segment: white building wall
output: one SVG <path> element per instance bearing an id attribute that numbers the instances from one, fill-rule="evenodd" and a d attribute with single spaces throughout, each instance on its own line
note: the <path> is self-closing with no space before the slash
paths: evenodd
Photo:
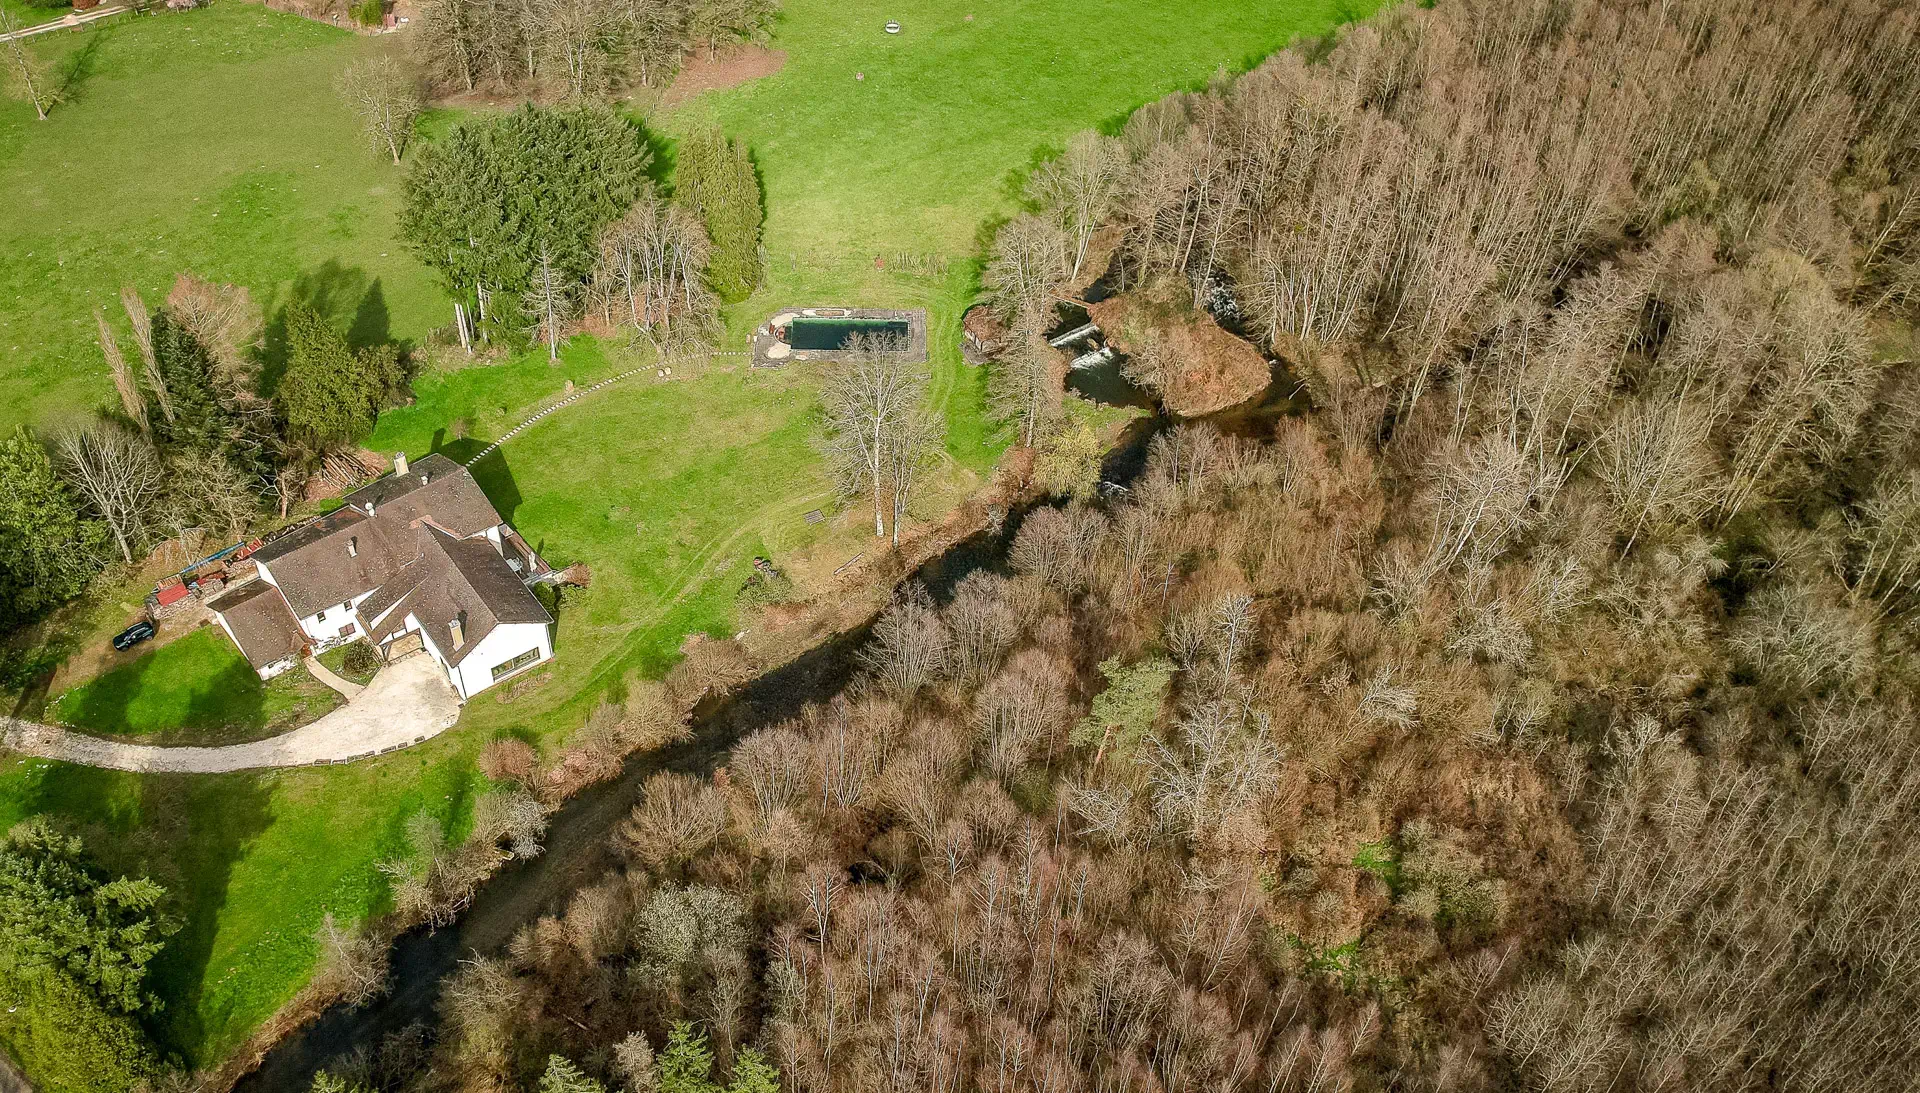
<path id="1" fill-rule="evenodd" d="M 315 614 L 299 620 L 302 629 L 318 648 L 323 649 L 364 636 L 357 615 L 358 606 L 375 591 L 370 589 L 354 596 L 346 605 L 334 604 Z M 352 631 L 344 636 L 340 633 L 341 627 L 352 625 Z"/>
<path id="2" fill-rule="evenodd" d="M 550 626 L 544 623 L 500 624 L 466 654 L 459 665 L 450 674 L 456 689 L 464 700 L 496 684 L 491 669 L 531 649 L 538 649 L 539 655 L 533 662 L 515 673 L 526 671 L 552 658 Z"/>

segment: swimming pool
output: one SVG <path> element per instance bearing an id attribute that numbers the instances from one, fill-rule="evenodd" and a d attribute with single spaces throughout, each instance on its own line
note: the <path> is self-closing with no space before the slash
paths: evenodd
<path id="1" fill-rule="evenodd" d="M 911 325 L 906 320 L 808 317 L 795 317 L 787 327 L 787 343 L 797 350 L 825 351 L 846 349 L 856 335 L 863 334 L 882 337 L 909 338 Z"/>

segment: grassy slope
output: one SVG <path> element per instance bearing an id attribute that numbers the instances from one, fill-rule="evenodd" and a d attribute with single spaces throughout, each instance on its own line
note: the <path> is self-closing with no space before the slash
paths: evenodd
<path id="1" fill-rule="evenodd" d="M 351 918 L 382 907 L 373 862 L 401 847 L 404 818 L 423 807 L 458 823 L 475 789 L 472 755 L 492 735 L 561 736 L 630 671 L 660 671 L 686 632 L 730 628 L 733 590 L 753 553 L 790 549 L 825 488 L 806 443 L 811 392 L 801 369 L 763 374 L 717 368 L 670 384 L 639 376 L 553 416 L 476 469 L 505 514 L 556 562 L 589 561 L 597 580 L 562 603 L 554 680 L 507 704 L 487 695 L 469 707 L 462 730 L 390 757 L 341 769 L 197 778 L 136 777 L 26 760 L 0 761 L 0 827 L 40 810 L 64 813 L 117 868 L 148 871 L 179 893 L 189 928 L 158 960 L 163 1041 L 197 1063 L 219 1058 L 299 986 L 312 956 L 311 932 L 324 908 Z M 1000 450 L 981 417 L 984 375 L 959 363 L 957 325 L 978 278 L 969 256 L 983 226 L 1015 208 L 1011 180 L 1077 128 L 1113 122 L 1140 102 L 1331 24 L 1335 5 L 1303 0 L 1242 12 L 1177 2 L 1027 0 L 980 11 L 972 24 L 922 1 L 888 6 L 789 0 L 779 35 L 790 64 L 770 81 L 703 97 L 662 123 L 672 131 L 709 116 L 751 142 L 769 197 L 770 286 L 728 312 L 733 341 L 781 304 L 839 301 L 930 308 L 937 396 L 950 415 L 950 477 L 984 473 Z M 32 216 L 0 215 L 0 246 L 36 256 L 0 277 L 0 345 L 46 346 L 0 359 L 10 421 L 103 402 L 109 391 L 80 321 L 128 273 L 156 292 L 178 266 L 279 288 L 330 259 L 381 277 L 397 334 L 411 337 L 440 319 L 431 283 L 390 241 L 393 180 L 361 155 L 326 86 L 331 72 L 367 43 L 255 9 L 228 5 L 181 20 L 147 20 L 100 47 L 101 75 L 64 117 L 85 139 L 33 132 L 11 105 L 0 111 L 0 202 L 32 204 Z M 593 379 L 622 366 L 582 338 L 556 370 L 537 359 L 422 376 L 415 406 L 386 414 L 373 443 L 383 449 L 472 451 L 572 380 Z M 107 194 L 106 221 L 69 213 L 68 191 Z M 932 274 L 900 275 L 898 255 L 951 259 Z M 204 33 L 247 56 L 180 52 Z M 908 27 L 897 39 L 878 31 L 888 17 Z"/>
<path id="2" fill-rule="evenodd" d="M 263 738 L 293 723 L 309 720 L 338 704 L 337 696 L 299 667 L 264 683 L 220 629 L 210 625 L 63 693 L 47 707 L 50 719 L 93 733 L 142 737 L 145 743 L 214 745 Z"/>
<path id="3" fill-rule="evenodd" d="M 156 303 L 182 269 L 251 286 L 257 303 L 272 307 L 296 291 L 318 298 L 343 320 L 358 311 L 377 280 L 383 303 L 366 308 L 369 327 L 385 322 L 396 337 L 417 338 L 440 319 L 439 295 L 430 276 L 393 241 L 399 174 L 368 154 L 331 82 L 349 61 L 384 44 L 251 5 L 227 2 L 194 12 L 137 19 L 122 15 L 77 32 L 58 32 L 32 39 L 32 48 L 70 64 L 84 57 L 86 74 L 47 123 L 37 122 L 25 104 L 0 101 L 0 269 L 0 430 L 24 421 L 48 427 L 114 399 L 96 344 L 89 309 L 114 304 L 121 284 L 132 283 Z"/>

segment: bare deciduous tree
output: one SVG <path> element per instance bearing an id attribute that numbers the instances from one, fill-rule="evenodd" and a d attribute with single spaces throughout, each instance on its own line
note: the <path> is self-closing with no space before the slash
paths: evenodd
<path id="1" fill-rule="evenodd" d="M 375 151 L 388 153 L 394 165 L 399 165 L 413 132 L 413 126 L 424 105 L 414 73 L 394 58 L 383 56 L 362 61 L 346 68 L 337 79 L 336 88 L 360 120 L 364 136 Z"/>
<path id="2" fill-rule="evenodd" d="M 56 444 L 63 474 L 92 509 L 106 524 L 126 563 L 133 563 L 136 552 L 145 547 L 165 492 L 166 474 L 152 446 L 135 432 L 110 423 L 97 423 L 61 435 Z"/>
<path id="3" fill-rule="evenodd" d="M 145 436 L 150 428 L 147 416 L 145 400 L 119 346 L 103 312 L 96 312 L 97 339 L 112 376 L 125 415 Z"/>
<path id="4" fill-rule="evenodd" d="M 27 49 L 24 39 L 16 35 L 21 28 L 12 10 L 0 9 L 0 36 L 6 37 L 7 58 L 4 85 L 10 93 L 33 105 L 38 120 L 45 121 L 55 101 L 47 64 Z"/>
<path id="5" fill-rule="evenodd" d="M 989 298 L 1009 325 L 1024 315 L 1050 315 L 1055 301 L 1071 269 L 1070 243 L 1064 231 L 1051 221 L 1029 214 L 1020 214 L 1001 228 L 984 276 Z"/>
<path id="6" fill-rule="evenodd" d="M 214 377 L 224 398 L 241 407 L 260 399 L 257 387 L 259 362 L 253 351 L 259 346 L 263 330 L 261 315 L 246 286 L 215 283 L 188 273 L 180 273 L 167 297 L 167 313 L 207 351 L 214 366 Z"/>
<path id="7" fill-rule="evenodd" d="M 825 431 L 824 446 L 832 470 L 845 496 L 869 493 L 873 504 L 876 537 L 887 536 L 888 491 L 925 458 L 925 450 L 934 438 L 923 405 L 929 374 L 925 366 L 909 360 L 903 340 L 857 335 L 844 358 L 834 362 L 826 372 L 822 398 Z"/>
<path id="8" fill-rule="evenodd" d="M 324 993 L 334 995 L 354 1007 L 363 1005 L 386 991 L 388 984 L 388 947 L 360 930 L 340 926 L 332 913 L 327 911 L 317 932 L 320 954 L 314 982 Z"/>
<path id="9" fill-rule="evenodd" d="M 136 345 L 139 350 L 147 383 L 168 422 L 175 420 L 172 398 L 156 358 L 152 335 L 152 317 L 137 289 L 130 284 L 122 286 L 120 299 L 133 331 Z"/>
<path id="10" fill-rule="evenodd" d="M 1079 278 L 1093 233 L 1112 209 L 1128 161 L 1125 147 L 1120 140 L 1088 129 L 1071 137 L 1062 155 L 1046 164 L 1032 176 L 1030 191 L 1068 233 L 1072 256 L 1067 276 L 1071 280 Z"/>

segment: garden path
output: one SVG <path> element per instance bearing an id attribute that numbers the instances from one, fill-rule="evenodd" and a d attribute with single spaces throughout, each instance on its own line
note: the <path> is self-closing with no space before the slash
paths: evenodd
<path id="1" fill-rule="evenodd" d="M 316 657 L 306 657 L 304 663 L 310 673 L 321 683 L 340 694 L 350 701 L 364 691 L 365 687 L 345 679 L 331 671 Z"/>
<path id="2" fill-rule="evenodd" d="M 459 720 L 460 704 L 438 663 L 418 652 L 383 668 L 357 696 L 310 724 L 265 740 L 219 747 L 166 747 L 123 742 L 18 719 L 0 717 L 0 748 L 83 765 L 138 772 L 219 773 L 248 769 L 290 767 L 344 762 L 410 746 L 439 734 Z"/>
<path id="3" fill-rule="evenodd" d="M 0 42 L 21 39 L 64 28 L 76 27 L 96 20 L 127 11 L 127 7 L 120 5 L 114 5 L 98 8 L 85 12 L 72 12 L 62 18 L 45 23 L 23 28 L 4 34 L 0 34 Z"/>

